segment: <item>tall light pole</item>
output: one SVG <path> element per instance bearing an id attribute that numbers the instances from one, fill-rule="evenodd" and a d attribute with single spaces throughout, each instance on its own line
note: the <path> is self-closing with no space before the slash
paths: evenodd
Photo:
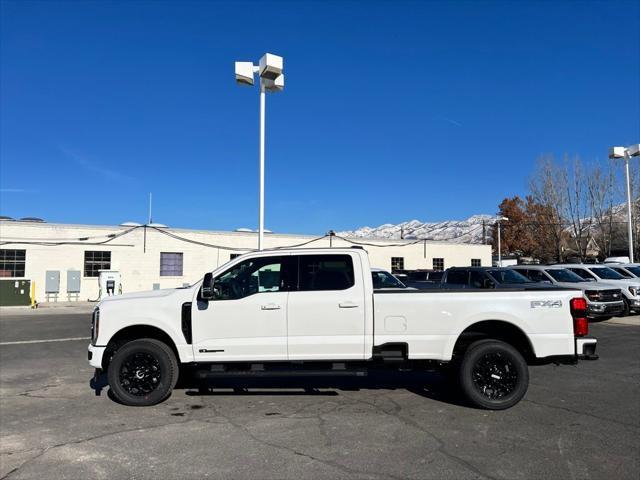
<path id="1" fill-rule="evenodd" d="M 264 243 L 264 175 L 265 153 L 265 124 L 266 92 L 275 92 L 282 91 L 284 87 L 283 58 L 272 54 L 266 53 L 259 61 L 257 66 L 250 62 L 235 62 L 235 75 L 237 83 L 245 85 L 249 85 L 253 86 L 255 82 L 254 77 L 257 72 L 259 76 L 260 81 L 259 88 L 260 103 L 259 124 L 259 208 L 258 249 L 262 251 Z"/>
<path id="2" fill-rule="evenodd" d="M 630 186 L 629 163 L 630 158 L 633 157 L 640 156 L 640 144 L 634 144 L 627 147 L 611 147 L 609 150 L 609 158 L 613 159 L 624 158 L 625 162 L 626 183 L 627 205 L 628 240 L 629 248 L 629 262 L 634 263 L 633 241 L 632 224 L 632 208 Z"/>
<path id="3" fill-rule="evenodd" d="M 502 268 L 501 251 L 501 221 L 506 221 L 510 220 L 508 218 L 503 216 L 500 216 L 496 218 L 496 219 L 498 227 L 498 266 Z"/>

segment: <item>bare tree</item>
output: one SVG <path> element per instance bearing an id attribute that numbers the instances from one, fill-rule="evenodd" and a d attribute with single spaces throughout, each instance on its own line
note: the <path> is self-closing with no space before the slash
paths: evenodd
<path id="1" fill-rule="evenodd" d="M 550 234 L 549 240 L 553 242 L 558 261 L 563 261 L 564 257 L 563 244 L 564 233 L 563 218 L 563 214 L 566 209 L 566 188 L 565 186 L 567 179 L 565 172 L 555 164 L 552 156 L 544 156 L 539 158 L 533 175 L 530 180 L 530 186 L 531 197 L 534 202 L 542 206 L 539 215 L 539 219 L 549 227 L 548 231 Z"/>

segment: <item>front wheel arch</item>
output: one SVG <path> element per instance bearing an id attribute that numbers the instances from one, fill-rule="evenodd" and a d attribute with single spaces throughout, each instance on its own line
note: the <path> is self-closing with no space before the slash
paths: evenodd
<path id="1" fill-rule="evenodd" d="M 167 345 L 173 352 L 179 363 L 180 357 L 176 345 L 171 336 L 161 329 L 150 325 L 138 324 L 126 327 L 120 330 L 113 335 L 109 341 L 105 350 L 102 361 L 102 368 L 106 371 L 113 356 L 118 349 L 125 344 L 131 341 L 144 338 L 149 338 L 157 340 Z"/>

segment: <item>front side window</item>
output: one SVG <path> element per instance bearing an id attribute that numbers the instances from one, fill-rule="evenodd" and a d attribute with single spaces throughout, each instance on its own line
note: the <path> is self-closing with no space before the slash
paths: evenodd
<path id="1" fill-rule="evenodd" d="M 476 270 L 477 271 L 471 271 L 470 276 L 470 286 L 473 288 L 485 288 L 485 280 L 486 278 L 484 273 Z"/>
<path id="2" fill-rule="evenodd" d="M 433 258 L 432 265 L 433 263 L 433 270 L 437 271 L 441 271 L 444 270 L 444 258 Z"/>
<path id="3" fill-rule="evenodd" d="M 391 268 L 392 272 L 394 272 L 398 270 L 404 270 L 404 257 L 392 257 L 391 260 Z"/>
<path id="4" fill-rule="evenodd" d="M 26 250 L 6 249 L 0 249 L 0 277 L 9 278 L 19 278 L 25 276 L 25 270 Z"/>
<path id="5" fill-rule="evenodd" d="M 533 269 L 528 271 L 528 275 L 526 275 L 529 279 L 535 282 L 550 282 L 550 280 L 545 274 L 545 273 L 539 270 L 533 270 Z M 523 273 L 521 272 L 519 271 L 519 273 Z"/>
<path id="6" fill-rule="evenodd" d="M 173 252 L 161 252 L 160 257 L 160 276 L 183 276 L 183 253 Z"/>
<path id="7" fill-rule="evenodd" d="M 313 291 L 344 290 L 354 286 L 354 271 L 352 259 L 350 255 L 302 255 L 298 257 L 299 261 L 299 268 L 298 291 Z"/>
<path id="8" fill-rule="evenodd" d="M 272 292 L 277 292 L 284 289 L 282 278 L 283 257 L 278 256 L 249 259 L 235 265 L 215 279 L 214 284 L 214 300 L 235 300 L 259 293 Z"/>
<path id="9" fill-rule="evenodd" d="M 84 277 L 98 277 L 100 270 L 111 270 L 111 251 L 84 251 Z"/>
<path id="10" fill-rule="evenodd" d="M 592 281 L 596 279 L 594 275 L 593 275 L 585 269 L 581 268 L 569 268 L 569 270 L 573 272 L 582 278 L 586 280 L 590 280 Z"/>
<path id="11" fill-rule="evenodd" d="M 591 270 L 594 274 L 603 279 L 617 280 L 624 279 L 624 277 L 615 271 L 608 267 L 592 267 Z"/>
<path id="12" fill-rule="evenodd" d="M 640 277 L 640 266 L 627 266 L 626 269 L 627 270 L 637 277 Z"/>
<path id="13" fill-rule="evenodd" d="M 480 267 L 481 265 L 481 259 L 471 259 L 471 266 L 474 267 Z"/>
<path id="14" fill-rule="evenodd" d="M 619 274 L 626 278 L 632 278 L 634 277 L 631 273 L 627 272 L 624 268 L 618 267 L 608 267 L 615 271 Z"/>
<path id="15" fill-rule="evenodd" d="M 546 273 L 553 277 L 556 281 L 560 282 L 577 283 L 585 282 L 585 280 L 581 277 L 572 271 L 567 269 L 557 269 L 547 269 Z"/>

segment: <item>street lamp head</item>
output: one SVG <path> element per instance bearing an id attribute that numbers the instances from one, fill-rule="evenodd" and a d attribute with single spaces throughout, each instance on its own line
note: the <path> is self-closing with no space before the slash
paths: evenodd
<path id="1" fill-rule="evenodd" d="M 629 156 L 633 157 L 640 156 L 640 144 L 634 144 L 627 147 L 627 152 Z"/>
<path id="2" fill-rule="evenodd" d="M 273 80 L 267 79 L 262 79 L 263 84 L 266 91 L 271 92 L 281 92 L 284 88 L 284 74 L 281 74 Z"/>
<path id="3" fill-rule="evenodd" d="M 235 62 L 235 74 L 236 80 L 238 84 L 254 86 L 254 66 L 252 62 Z"/>
<path id="4" fill-rule="evenodd" d="M 609 158 L 612 159 L 624 158 L 625 156 L 625 147 L 617 146 L 609 148 Z"/>
<path id="5" fill-rule="evenodd" d="M 259 60 L 259 74 L 261 78 L 271 80 L 275 80 L 282 75 L 283 69 L 283 57 L 267 53 Z"/>
<path id="6" fill-rule="evenodd" d="M 498 221 L 507 221 L 510 219 L 508 218 L 503 216 L 499 216 L 495 219 Z"/>

